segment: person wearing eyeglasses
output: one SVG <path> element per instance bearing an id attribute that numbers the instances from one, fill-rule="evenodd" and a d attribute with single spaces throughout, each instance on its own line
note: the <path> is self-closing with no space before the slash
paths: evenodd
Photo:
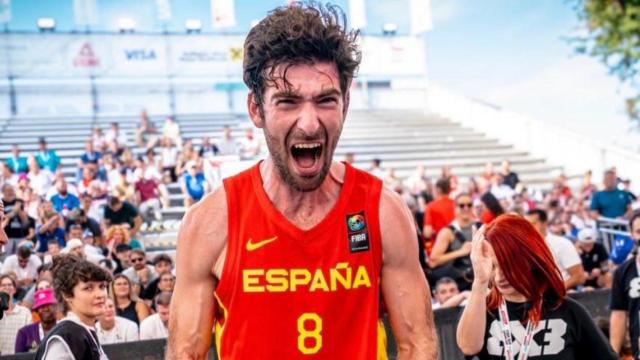
<path id="1" fill-rule="evenodd" d="M 471 196 L 466 193 L 461 193 L 455 199 L 455 219 L 447 226 L 441 229 L 437 235 L 435 243 L 429 258 L 428 263 L 431 268 L 430 277 L 434 282 L 444 277 L 448 277 L 455 280 L 460 290 L 466 290 L 470 288 L 472 279 L 471 264 L 469 256 L 471 249 L 471 241 L 475 232 L 480 228 L 481 223 L 474 221 L 473 204 Z"/>
<path id="2" fill-rule="evenodd" d="M 142 292 L 148 285 L 158 277 L 158 275 L 155 270 L 154 266 L 147 264 L 146 255 L 144 251 L 140 249 L 133 249 L 130 254 L 130 262 L 133 265 L 122 273 L 129 278 L 134 285 L 139 285 Z"/>

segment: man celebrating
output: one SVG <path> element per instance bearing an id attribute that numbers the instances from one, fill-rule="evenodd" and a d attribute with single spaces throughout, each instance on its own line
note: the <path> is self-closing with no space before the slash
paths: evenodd
<path id="1" fill-rule="evenodd" d="M 640 324 L 638 314 L 640 310 L 640 254 L 635 254 L 637 255 L 629 259 L 615 270 L 610 300 L 610 340 L 612 348 L 619 354 L 626 335 L 627 321 L 633 356 L 634 359 L 638 359 L 640 355 L 639 343 L 640 339 Z M 636 241 L 636 245 L 640 243 L 640 212 L 636 212 L 632 217 L 630 221 L 630 227 L 631 237 Z"/>
<path id="2" fill-rule="evenodd" d="M 247 105 L 252 122 L 265 133 L 269 157 L 246 171 L 224 181 L 224 186 L 204 198 L 187 212 L 179 236 L 177 256 L 177 279 L 171 313 L 168 357 L 184 359 L 203 358 L 209 349 L 211 330 L 215 322 L 220 359 L 288 359 L 306 357 L 317 359 L 377 359 L 378 355 L 379 300 L 383 296 L 399 351 L 398 357 L 405 359 L 437 359 L 437 347 L 428 286 L 419 264 L 413 222 L 409 211 L 399 196 L 382 187 L 381 181 L 349 165 L 331 161 L 343 127 L 349 104 L 349 87 L 360 60 L 356 45 L 357 33 L 344 31 L 344 16 L 339 8 L 296 4 L 274 10 L 249 32 L 244 45 L 244 80 L 250 90 Z"/>

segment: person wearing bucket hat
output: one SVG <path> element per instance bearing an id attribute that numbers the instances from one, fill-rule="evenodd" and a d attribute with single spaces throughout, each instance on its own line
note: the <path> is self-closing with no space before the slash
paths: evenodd
<path id="1" fill-rule="evenodd" d="M 611 281 L 611 274 L 607 272 L 608 266 L 609 254 L 603 245 L 597 242 L 597 234 L 595 230 L 591 228 L 583 228 L 578 234 L 576 244 L 576 249 L 580 256 L 587 279 L 584 286 L 590 288 L 610 287 Z"/>
<path id="2" fill-rule="evenodd" d="M 47 288 L 36 291 L 34 298 L 34 304 L 32 308 L 38 314 L 40 321 L 23 327 L 19 330 L 16 337 L 15 348 L 15 353 L 30 352 L 35 352 L 42 340 L 57 323 L 56 314 L 57 303 L 53 289 Z"/>

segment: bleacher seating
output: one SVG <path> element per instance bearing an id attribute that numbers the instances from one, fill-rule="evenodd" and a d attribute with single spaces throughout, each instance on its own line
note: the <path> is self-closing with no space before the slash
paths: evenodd
<path id="1" fill-rule="evenodd" d="M 403 110 L 383 111 L 350 111 L 335 157 L 340 161 L 349 151 L 355 154 L 356 166 L 366 169 L 373 158 L 380 158 L 384 168 L 393 167 L 400 178 L 408 177 L 418 165 L 426 165 L 427 175 L 437 179 L 442 165 L 450 165 L 453 172 L 462 180 L 481 173 L 487 161 L 497 164 L 504 159 L 509 159 L 514 170 L 526 184 L 546 187 L 552 182 L 552 173 L 562 169 L 548 164 L 542 159 L 532 157 L 528 153 L 516 150 L 511 144 L 504 144 L 438 116 Z M 117 122 L 126 133 L 135 155 L 140 155 L 145 150 L 134 147 L 134 130 L 140 121 L 137 116 L 93 118 L 15 118 L 0 124 L 0 157 L 6 159 L 13 143 L 19 144 L 23 154 L 36 151 L 38 136 L 46 136 L 49 148 L 56 150 L 62 160 L 63 172 L 70 181 L 74 179 L 77 160 L 84 151 L 84 142 L 90 135 L 93 128 L 99 126 L 106 132 L 111 122 Z M 229 124 L 235 137 L 240 138 L 245 128 L 251 125 L 246 115 L 230 114 L 203 114 L 199 115 L 176 116 L 184 138 L 192 139 L 196 148 L 200 145 L 203 136 L 209 136 L 213 142 L 222 137 L 222 127 Z M 178 184 L 170 184 L 169 188 L 171 208 L 163 210 L 165 219 L 179 220 L 184 213 L 183 198 Z M 153 239 L 162 239 L 160 247 L 173 247 L 173 236 L 154 236 Z M 151 120 L 160 130 L 165 116 L 151 116 Z"/>

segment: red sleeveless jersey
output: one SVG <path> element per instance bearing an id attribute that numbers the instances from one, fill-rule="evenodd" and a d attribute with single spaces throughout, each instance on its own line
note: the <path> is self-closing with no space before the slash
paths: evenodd
<path id="1" fill-rule="evenodd" d="M 344 182 L 337 202 L 321 222 L 309 230 L 302 230 L 286 219 L 273 205 L 264 190 L 258 165 L 224 181 L 228 208 L 228 241 L 223 272 L 215 293 L 218 309 L 216 316 L 216 338 L 219 358 L 223 360 L 256 359 L 378 359 L 380 280 L 382 255 L 379 222 L 379 207 L 382 184 L 380 180 L 347 164 Z"/>

